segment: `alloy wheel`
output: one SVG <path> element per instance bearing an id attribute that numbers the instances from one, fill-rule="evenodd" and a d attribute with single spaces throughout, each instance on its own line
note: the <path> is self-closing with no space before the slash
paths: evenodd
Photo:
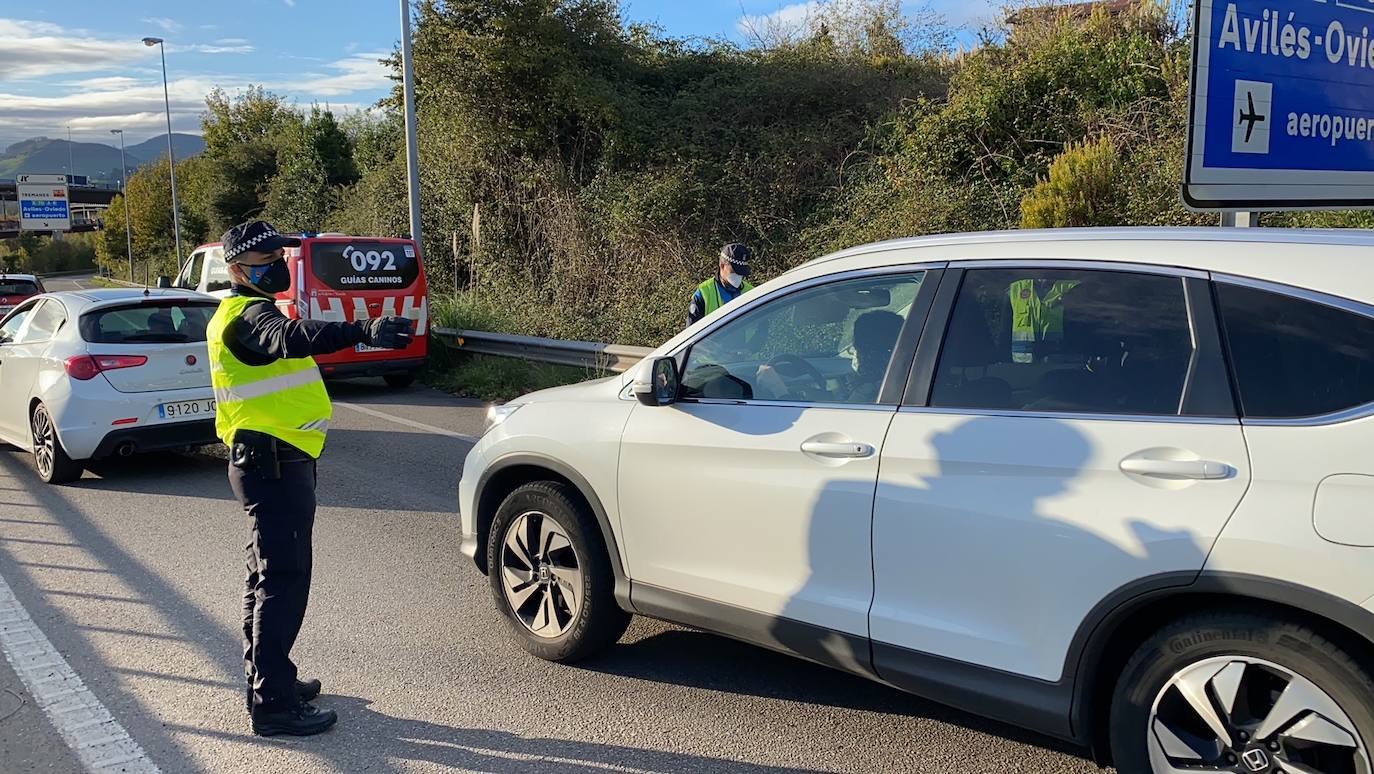
<path id="1" fill-rule="evenodd" d="M 1310 681 L 1288 669 L 1263 660 L 1238 656 L 1207 659 L 1178 672 L 1156 697 L 1150 717 L 1147 742 L 1151 766 L 1155 774 L 1182 774 L 1190 772 L 1235 772 L 1242 774 L 1372 774 L 1367 749 L 1352 721 L 1331 696 Z"/>
<path id="2" fill-rule="evenodd" d="M 50 419 L 44 408 L 40 407 L 34 411 L 31 421 L 33 444 L 33 452 L 35 456 L 36 466 L 41 476 L 45 479 L 52 475 L 56 443 L 56 434 Z"/>
<path id="3" fill-rule="evenodd" d="M 506 530 L 501 549 L 501 584 L 507 600 L 517 619 L 535 636 L 553 640 L 566 633 L 576 619 L 582 605 L 582 563 L 565 529 L 550 515 L 537 511 L 529 511 L 514 519 Z"/>

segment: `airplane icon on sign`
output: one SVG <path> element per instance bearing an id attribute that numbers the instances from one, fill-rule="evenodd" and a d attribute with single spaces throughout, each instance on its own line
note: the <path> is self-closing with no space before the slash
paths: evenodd
<path id="1" fill-rule="evenodd" d="M 1254 130 L 1257 125 L 1266 121 L 1268 117 L 1257 112 L 1254 100 L 1254 96 L 1252 92 L 1247 92 L 1248 108 L 1248 112 L 1244 109 L 1240 111 L 1239 118 L 1239 122 L 1246 125 L 1245 143 L 1251 143 Z"/>

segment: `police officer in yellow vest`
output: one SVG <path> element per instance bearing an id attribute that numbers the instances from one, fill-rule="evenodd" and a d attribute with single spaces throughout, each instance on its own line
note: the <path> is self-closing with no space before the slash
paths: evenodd
<path id="1" fill-rule="evenodd" d="M 310 587 L 317 459 L 324 448 L 332 407 L 313 357 L 362 344 L 399 349 L 409 344 L 414 326 L 408 318 L 388 317 L 359 322 L 329 322 L 289 319 L 277 309 L 273 295 L 291 288 L 291 276 L 284 257 L 284 247 L 300 246 L 300 240 L 280 234 L 269 223 L 254 221 L 233 227 L 222 237 L 224 253 L 233 285 L 232 294 L 222 302 L 207 329 L 212 384 L 217 402 L 216 427 L 218 436 L 230 447 L 229 481 L 250 519 L 243 626 L 247 705 L 256 735 L 310 735 L 329 729 L 337 719 L 333 710 L 319 710 L 308 702 L 320 694 L 319 680 L 301 681 L 289 654 L 302 624 Z"/>
<path id="2" fill-rule="evenodd" d="M 694 292 L 689 308 L 687 320 L 689 326 L 754 288 L 746 279 L 751 272 L 752 250 L 743 244 L 731 243 L 721 248 L 718 275 L 703 282 Z"/>
<path id="3" fill-rule="evenodd" d="M 1069 280 L 1056 281 L 1052 283 L 1035 279 L 1023 279 L 1011 283 L 1008 293 L 1012 311 L 1012 362 L 1029 364 L 1056 350 L 1062 345 L 1064 330 L 1064 299 L 1080 282 Z"/>

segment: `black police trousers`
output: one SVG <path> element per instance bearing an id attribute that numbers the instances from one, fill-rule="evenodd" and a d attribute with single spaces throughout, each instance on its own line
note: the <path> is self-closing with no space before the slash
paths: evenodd
<path id="1" fill-rule="evenodd" d="M 249 517 L 251 536 L 246 552 L 247 571 L 243 604 L 243 640 L 246 677 L 252 690 L 254 708 L 270 713 L 292 706 L 297 701 L 295 687 L 297 668 L 289 656 L 301 628 L 309 597 L 312 563 L 312 534 L 316 505 L 316 463 L 312 458 L 281 460 L 279 480 L 265 477 L 256 468 L 242 469 L 229 465 L 230 484 Z"/>

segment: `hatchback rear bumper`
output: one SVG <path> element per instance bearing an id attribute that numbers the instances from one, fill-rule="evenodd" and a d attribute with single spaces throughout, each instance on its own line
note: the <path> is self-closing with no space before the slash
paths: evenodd
<path id="1" fill-rule="evenodd" d="M 116 430 L 109 433 L 102 439 L 90 459 L 102 459 L 120 454 L 149 452 L 219 443 L 213 418 Z"/>

